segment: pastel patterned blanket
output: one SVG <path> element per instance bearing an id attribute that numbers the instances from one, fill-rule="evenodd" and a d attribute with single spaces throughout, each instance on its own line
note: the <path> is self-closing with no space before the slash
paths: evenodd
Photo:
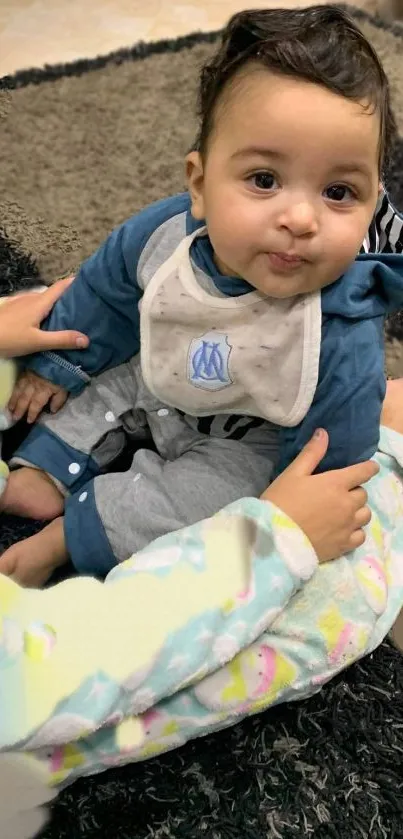
<path id="1" fill-rule="evenodd" d="M 162 538 L 114 569 L 104 583 L 88 578 L 75 578 L 43 591 L 25 590 L 0 575 L 0 751 L 28 751 L 40 762 L 50 784 L 62 786 L 83 775 L 99 772 L 112 766 L 145 759 L 283 701 L 299 700 L 317 691 L 338 672 L 374 649 L 388 633 L 403 603 L 403 436 L 382 428 L 380 450 L 376 456 L 381 470 L 368 486 L 373 517 L 364 546 L 348 556 L 320 567 L 309 542 L 296 525 L 273 505 L 252 498 L 232 504 L 212 518 Z"/>

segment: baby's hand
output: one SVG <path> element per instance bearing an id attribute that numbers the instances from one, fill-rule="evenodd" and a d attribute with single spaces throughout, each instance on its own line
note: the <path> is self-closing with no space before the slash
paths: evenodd
<path id="1" fill-rule="evenodd" d="M 27 413 L 27 423 L 33 424 L 44 408 L 48 403 L 51 412 L 56 413 L 65 403 L 68 396 L 68 392 L 60 386 L 54 384 L 31 371 L 24 371 L 20 376 L 15 386 L 9 402 L 8 407 L 15 421 L 19 420 Z"/>

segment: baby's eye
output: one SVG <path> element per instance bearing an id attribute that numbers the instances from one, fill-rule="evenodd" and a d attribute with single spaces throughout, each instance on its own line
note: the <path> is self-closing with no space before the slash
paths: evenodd
<path id="1" fill-rule="evenodd" d="M 275 177 L 272 173 L 268 172 L 260 172 L 252 176 L 252 180 L 257 188 L 261 190 L 272 190 L 278 186 Z"/>
<path id="2" fill-rule="evenodd" d="M 353 190 L 349 187 L 343 184 L 333 184 L 326 188 L 325 191 L 326 198 L 332 201 L 340 203 L 353 200 L 355 197 Z"/>

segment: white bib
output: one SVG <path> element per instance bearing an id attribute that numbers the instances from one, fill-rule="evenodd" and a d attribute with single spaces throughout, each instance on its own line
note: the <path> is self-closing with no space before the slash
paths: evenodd
<path id="1" fill-rule="evenodd" d="M 190 258 L 190 247 L 197 235 L 206 235 L 206 228 L 202 228 L 183 240 L 168 260 L 160 267 L 147 285 L 141 304 L 141 367 L 146 386 L 161 402 L 195 416 L 229 413 L 259 417 L 282 426 L 295 426 L 303 419 L 310 407 L 317 386 L 321 336 L 321 295 L 316 292 L 288 299 L 274 299 L 256 291 L 236 297 L 215 297 L 203 289 L 196 280 Z"/>

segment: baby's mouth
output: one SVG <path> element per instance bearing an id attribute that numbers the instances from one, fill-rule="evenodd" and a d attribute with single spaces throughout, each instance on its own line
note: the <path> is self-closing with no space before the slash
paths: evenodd
<path id="1" fill-rule="evenodd" d="M 286 253 L 276 253 L 272 252 L 267 254 L 271 267 L 276 271 L 283 273 L 291 273 L 301 267 L 305 262 L 307 261 L 298 255 Z"/>

